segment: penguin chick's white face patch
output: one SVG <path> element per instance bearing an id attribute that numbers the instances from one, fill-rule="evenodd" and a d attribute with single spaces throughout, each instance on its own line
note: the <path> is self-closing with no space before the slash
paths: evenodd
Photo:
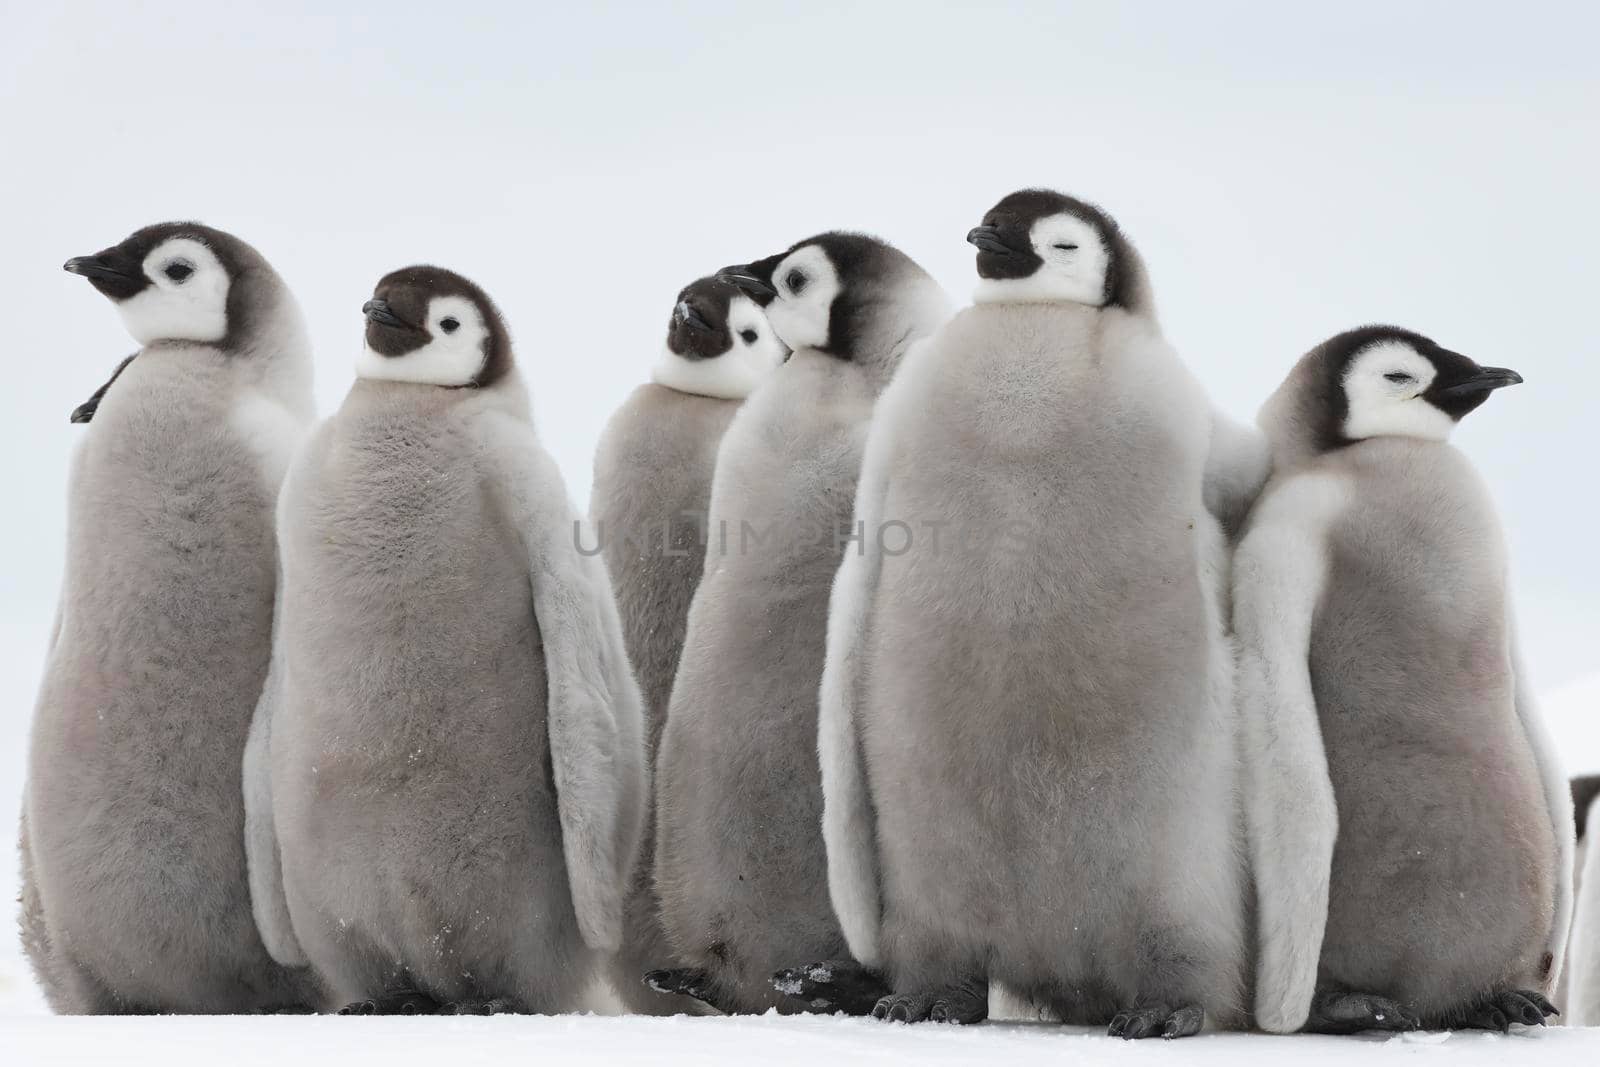
<path id="1" fill-rule="evenodd" d="M 728 332 L 732 339 L 731 347 L 714 357 L 691 359 L 665 347 L 652 372 L 652 379 L 657 383 L 684 393 L 727 399 L 742 399 L 748 396 L 767 374 L 784 361 L 787 351 L 760 308 L 749 297 L 737 296 L 730 299 L 728 311 Z"/>
<path id="2" fill-rule="evenodd" d="M 1352 440 L 1388 435 L 1445 441 L 1456 424 L 1453 419 L 1423 396 L 1438 373 L 1435 365 L 1410 345 L 1400 341 L 1385 341 L 1368 347 L 1351 360 L 1343 380 L 1348 409 L 1344 430 L 1345 436 Z"/>
<path id="3" fill-rule="evenodd" d="M 1061 212 L 1040 218 L 1030 227 L 1029 240 L 1033 253 L 1041 261 L 1032 274 L 1021 278 L 981 278 L 974 293 L 974 302 L 1075 302 L 1097 307 L 1106 303 L 1106 276 L 1110 265 L 1110 253 L 1102 236 L 1094 225 L 1071 213 Z"/>
<path id="4" fill-rule="evenodd" d="M 778 292 L 766 308 L 767 316 L 779 338 L 792 349 L 806 347 L 825 348 L 829 345 L 832 304 L 842 288 L 836 269 L 823 248 L 818 245 L 806 245 L 782 259 L 772 274 L 772 285 Z"/>
<path id="5" fill-rule="evenodd" d="M 424 343 L 398 355 L 386 356 L 365 345 L 356 363 L 356 373 L 359 378 L 453 387 L 462 387 L 473 383 L 484 366 L 487 355 L 488 325 L 475 304 L 462 295 L 435 296 L 429 300 L 426 320 L 422 327 L 428 337 Z"/>
<path id="6" fill-rule="evenodd" d="M 217 342 L 227 334 L 227 302 L 230 285 L 229 273 L 209 247 L 194 238 L 180 237 L 161 241 L 144 259 L 140 267 L 150 282 L 136 294 L 115 304 L 129 333 L 144 346 L 164 341 Z"/>

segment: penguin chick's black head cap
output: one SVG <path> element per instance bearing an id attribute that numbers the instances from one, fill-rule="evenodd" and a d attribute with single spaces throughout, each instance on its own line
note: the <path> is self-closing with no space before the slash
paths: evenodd
<path id="1" fill-rule="evenodd" d="M 1059 214 L 1070 214 L 1092 227 L 1102 236 L 1109 259 L 1105 274 L 1103 306 L 1131 307 L 1134 301 L 1130 267 L 1131 248 L 1116 221 L 1099 206 L 1049 189 L 1031 188 L 1008 194 L 984 215 L 981 225 L 968 232 L 967 241 L 977 247 L 977 272 L 981 278 L 999 280 L 1031 277 L 1044 263 L 1032 245 L 1032 228 L 1040 219 Z"/>
<path id="2" fill-rule="evenodd" d="M 149 225 L 138 230 L 120 242 L 92 255 L 75 257 L 65 262 L 64 270 L 87 278 L 97 291 L 119 304 L 140 294 L 154 283 L 144 272 L 144 260 L 165 241 L 184 237 L 204 245 L 217 259 L 230 279 L 226 308 L 226 334 L 216 345 L 224 349 L 241 347 L 272 297 L 258 284 L 276 280 L 276 274 L 257 250 L 233 235 L 198 222 L 180 221 Z M 241 284 L 256 281 L 258 285 Z"/>
<path id="3" fill-rule="evenodd" d="M 828 308 L 828 338 L 818 349 L 843 360 L 854 360 L 872 317 L 879 314 L 894 298 L 892 291 L 897 282 L 910 278 L 927 279 L 921 267 L 897 248 L 871 235 L 845 231 L 828 231 L 795 243 L 786 250 L 746 264 L 725 268 L 716 276 L 738 287 L 769 312 L 775 299 L 802 300 L 817 280 L 808 276 L 804 265 L 790 264 L 779 278 L 775 274 L 794 253 L 810 247 L 820 249 L 837 278 L 839 288 Z"/>
<path id="4" fill-rule="evenodd" d="M 427 317 L 430 302 L 435 298 L 452 296 L 466 299 L 477 308 L 488 330 L 483 342 L 484 359 L 475 376 L 464 385 L 480 388 L 494 384 L 510 373 L 513 363 L 509 332 L 496 305 L 481 287 L 458 273 L 437 266 L 417 265 L 390 272 L 377 283 L 372 298 L 362 306 L 367 321 L 366 344 L 377 354 L 395 359 L 427 345 L 434 338 Z"/>
<path id="5" fill-rule="evenodd" d="M 733 342 L 729 321 L 731 302 L 742 293 L 736 286 L 716 276 L 708 276 L 692 282 L 678 293 L 667 332 L 667 346 L 673 353 L 690 360 L 710 359 L 723 355 L 732 348 Z"/>
<path id="6" fill-rule="evenodd" d="M 1436 375 L 1419 397 L 1456 421 L 1480 407 L 1495 389 L 1522 382 L 1520 374 L 1505 368 L 1481 366 L 1469 357 L 1445 348 L 1423 335 L 1397 326 L 1377 324 L 1362 326 L 1336 335 L 1311 350 L 1302 361 L 1306 365 L 1311 413 L 1306 420 L 1313 429 L 1316 449 L 1323 452 L 1352 443 L 1345 430 L 1350 414 L 1350 400 L 1345 381 L 1356 359 L 1375 346 L 1386 343 L 1401 343 L 1433 365 Z"/>

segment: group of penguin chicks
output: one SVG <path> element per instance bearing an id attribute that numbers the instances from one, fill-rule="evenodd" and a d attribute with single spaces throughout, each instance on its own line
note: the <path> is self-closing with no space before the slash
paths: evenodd
<path id="1" fill-rule="evenodd" d="M 1311 349 L 1263 408 L 1260 434 L 1221 418 L 1161 333 L 1142 259 L 1108 213 L 1068 195 L 1029 189 L 1003 198 L 970 233 L 980 278 L 973 305 L 958 312 L 918 264 L 880 239 L 835 231 L 693 283 L 678 295 L 661 357 L 599 442 L 589 522 L 579 521 L 533 427 L 505 321 L 480 287 L 435 266 L 396 270 L 374 289 L 355 383 L 339 411 L 313 428 L 309 345 L 289 291 L 252 247 L 200 224 L 161 224 L 68 266 L 112 300 L 143 347 L 73 418 L 92 422 L 73 462 L 66 580 L 33 731 L 23 825 L 23 942 L 57 1011 L 555 1012 L 575 1009 L 599 974 L 633 1012 L 840 1011 L 908 1022 L 984 1020 L 993 982 L 1053 1017 L 1130 1038 L 1186 1036 L 1213 1025 L 1330 1032 L 1545 1023 L 1572 919 L 1573 807 L 1515 656 L 1502 539 L 1485 487 L 1447 439 L 1457 421 L 1518 378 L 1394 326 L 1356 328 Z"/>

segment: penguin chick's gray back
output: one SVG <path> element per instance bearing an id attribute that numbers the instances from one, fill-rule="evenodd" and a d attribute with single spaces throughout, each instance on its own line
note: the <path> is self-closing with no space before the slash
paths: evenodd
<path id="1" fill-rule="evenodd" d="M 274 675 L 257 712 L 250 853 L 257 916 L 275 954 L 308 960 L 330 986 L 330 1005 L 369 1004 L 374 1010 L 561 1011 L 577 1005 L 598 957 L 620 944 L 624 889 L 638 841 L 645 785 L 641 709 L 604 565 L 579 551 L 580 532 L 556 467 L 537 441 L 500 313 L 481 289 L 450 271 L 420 266 L 388 274 L 366 304 L 367 340 L 350 395 L 301 452 L 285 484 L 280 521 L 285 594 Z"/>
<path id="2" fill-rule="evenodd" d="M 942 322 L 947 307 L 937 285 L 906 256 L 878 240 L 854 234 L 829 233 L 800 242 L 784 252 L 722 272 L 764 306 L 770 323 L 794 354 L 746 402 L 723 437 L 713 483 L 705 572 L 693 602 L 659 757 L 656 874 L 663 924 L 681 966 L 671 987 L 709 991 L 708 999 L 725 1011 L 801 1010 L 812 1006 L 778 997 L 769 981 L 780 966 L 844 955 L 845 943 L 827 899 L 816 750 L 815 700 L 823 659 L 828 591 L 840 558 L 865 434 L 875 398 L 912 343 Z"/>
<path id="3" fill-rule="evenodd" d="M 895 991 L 878 1006 L 888 1019 L 983 1019 L 988 982 L 998 981 L 1074 1022 L 1110 1023 L 1121 1036 L 1194 1033 L 1207 1013 L 1227 1024 L 1240 1016 L 1245 916 L 1233 809 L 1231 659 L 1222 620 L 1227 552 L 1221 517 L 1244 512 L 1259 476 L 1218 479 L 1217 421 L 1203 392 L 1161 336 L 1136 252 L 1102 210 L 1061 194 L 1030 189 L 1003 199 L 968 236 L 978 250 L 979 298 L 913 352 L 877 405 L 854 506 L 861 550 L 846 553 L 832 590 L 819 731 L 830 896 L 856 958 L 887 970 Z"/>
<path id="4" fill-rule="evenodd" d="M 64 589 L 31 732 L 22 835 L 24 944 L 51 1007 L 60 1013 L 233 1012 L 306 1006 L 315 993 L 309 981 L 270 959 L 252 922 L 243 844 L 240 764 L 251 714 L 268 668 L 275 582 L 272 511 L 284 467 L 312 414 L 310 353 L 299 312 L 285 284 L 255 249 L 227 233 L 195 223 L 169 223 L 144 228 L 118 244 L 66 264 L 110 300 L 141 347 L 100 396 L 71 463 Z"/>
<path id="5" fill-rule="evenodd" d="M 1241 710 L 1247 759 L 1246 804 L 1258 891 L 1257 1022 L 1270 1031 L 1378 1027 L 1490 1025 L 1495 1014 L 1532 1022 L 1561 965 L 1570 913 L 1571 802 L 1515 648 L 1503 540 L 1492 503 L 1466 458 L 1446 443 L 1457 421 L 1520 375 L 1477 363 L 1409 330 L 1373 325 L 1337 335 L 1305 356 L 1263 408 L 1260 421 L 1274 443 L 1276 470 L 1252 515 L 1234 566 L 1235 624 L 1242 646 Z"/>
<path id="6" fill-rule="evenodd" d="M 638 387 L 608 423 L 595 455 L 590 517 L 615 589 L 630 659 L 637 670 L 645 701 L 647 761 L 653 765 L 684 640 L 689 608 L 702 573 L 711 482 L 718 446 L 741 402 L 787 354 L 758 305 L 729 283 L 703 277 L 678 292 L 662 352 L 652 370 L 653 382 Z M 671 1014 L 694 1010 L 695 1001 L 660 994 L 644 986 L 641 976 L 674 960 L 660 924 L 654 886 L 653 804 L 648 804 L 643 838 L 627 902 L 622 947 L 609 963 L 612 989 L 632 1013 Z"/>

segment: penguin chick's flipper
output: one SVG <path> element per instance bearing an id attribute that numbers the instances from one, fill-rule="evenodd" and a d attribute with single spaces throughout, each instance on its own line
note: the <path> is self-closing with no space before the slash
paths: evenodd
<path id="1" fill-rule="evenodd" d="M 1373 994 L 1339 991 L 1324 991 L 1315 997 L 1304 1029 L 1308 1032 L 1327 1034 L 1352 1034 L 1370 1030 L 1389 1031 L 1408 1031 L 1420 1028 L 1421 1022 L 1417 1016 L 1391 999 Z"/>
<path id="2" fill-rule="evenodd" d="M 353 1002 L 339 1009 L 338 1015 L 422 1015 L 439 1013 L 442 1007 L 437 1001 L 412 989 L 394 989 L 365 1000 Z"/>
<path id="3" fill-rule="evenodd" d="M 657 993 L 683 995 L 699 1001 L 724 1014 L 734 1013 L 717 995 L 713 980 L 707 971 L 695 968 L 673 968 L 648 971 L 643 977 L 644 983 Z"/>
<path id="4" fill-rule="evenodd" d="M 1173 1010 L 1158 1005 L 1120 1011 L 1113 1018 L 1108 1029 L 1109 1036 L 1131 1040 L 1155 1037 L 1173 1039 L 1196 1035 L 1204 1026 L 1204 1009 L 1197 1005 L 1186 1005 Z"/>
<path id="5" fill-rule="evenodd" d="M 72 411 L 70 417 L 70 422 L 74 424 L 87 423 L 91 421 L 100 403 L 112 385 L 138 353 L 123 359 L 113 372 L 109 380 L 96 390 L 91 397 Z"/>
<path id="6" fill-rule="evenodd" d="M 1553 1004 L 1540 993 L 1528 990 L 1511 990 L 1489 995 L 1460 1010 L 1449 1013 L 1443 1018 L 1443 1025 L 1450 1029 L 1481 1029 L 1508 1032 L 1512 1024 L 1519 1023 L 1531 1026 L 1545 1026 L 1547 1017 L 1560 1014 Z"/>
<path id="7" fill-rule="evenodd" d="M 779 970 L 771 979 L 773 987 L 785 995 L 806 1003 L 814 1011 L 825 1013 L 841 1012 L 848 1015 L 866 1015 L 872 1013 L 876 1005 L 893 991 L 879 973 L 850 959 L 827 961 Z"/>
<path id="8" fill-rule="evenodd" d="M 938 1023 L 971 1024 L 984 1021 L 988 1014 L 987 984 L 981 980 L 970 980 L 932 993 L 893 994 L 882 997 L 872 1009 L 872 1017 L 883 1021 L 912 1023 L 925 1021 Z"/>

